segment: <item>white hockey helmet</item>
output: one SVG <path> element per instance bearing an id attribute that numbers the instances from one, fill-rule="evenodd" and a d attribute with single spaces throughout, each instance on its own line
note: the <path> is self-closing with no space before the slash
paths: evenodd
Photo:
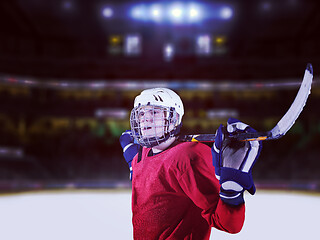
<path id="1" fill-rule="evenodd" d="M 184 114 L 184 109 L 183 104 L 180 97 L 173 91 L 167 88 L 153 88 L 144 90 L 135 98 L 133 110 L 131 112 L 130 121 L 132 133 L 134 137 L 140 145 L 148 147 L 152 147 L 158 145 L 163 142 L 167 140 L 169 137 L 176 136 L 179 134 L 182 123 L 182 118 Z M 160 137 L 156 131 L 152 135 L 144 134 L 140 121 L 139 116 L 141 112 L 146 106 L 148 106 L 163 110 L 166 114 L 163 117 L 165 121 L 164 122 L 162 127 L 163 131 Z"/>

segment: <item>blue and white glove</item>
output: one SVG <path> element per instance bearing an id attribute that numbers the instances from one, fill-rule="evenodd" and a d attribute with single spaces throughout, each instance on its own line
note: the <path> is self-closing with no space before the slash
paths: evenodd
<path id="1" fill-rule="evenodd" d="M 243 193 L 246 189 L 252 196 L 256 190 L 252 176 L 252 168 L 255 162 L 258 158 L 262 147 L 261 141 L 238 141 L 230 137 L 234 134 L 237 134 L 245 132 L 256 132 L 254 129 L 234 118 L 229 118 L 227 124 L 227 129 L 221 124 L 216 133 L 215 143 L 212 148 L 213 164 L 215 168 L 215 174 L 220 183 L 220 198 L 227 204 L 236 206 L 244 203 Z"/>
<path id="2" fill-rule="evenodd" d="M 121 147 L 123 148 L 123 155 L 125 159 L 128 164 L 130 172 L 130 180 L 132 180 L 132 161 L 136 154 L 138 153 L 141 146 L 138 144 L 134 142 L 134 138 L 132 137 L 130 129 L 121 134 L 119 141 L 120 140 Z"/>

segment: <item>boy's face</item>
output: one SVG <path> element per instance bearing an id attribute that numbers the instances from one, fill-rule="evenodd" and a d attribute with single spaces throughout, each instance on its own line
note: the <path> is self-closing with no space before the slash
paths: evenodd
<path id="1" fill-rule="evenodd" d="M 141 132 L 143 138 L 158 137 L 162 137 L 164 134 L 165 130 L 169 126 L 165 126 L 169 123 L 166 119 L 167 110 L 166 112 L 163 108 L 152 106 L 144 106 L 139 109 L 138 116 L 139 124 L 140 122 Z"/>
<path id="2" fill-rule="evenodd" d="M 143 146 L 147 146 L 148 147 L 152 146 L 156 146 L 174 136 L 174 130 L 177 126 L 179 119 L 179 115 L 174 108 L 163 106 L 159 106 L 146 105 L 135 107 L 132 111 L 130 117 L 130 122 L 131 126 L 134 136 L 139 143 Z"/>

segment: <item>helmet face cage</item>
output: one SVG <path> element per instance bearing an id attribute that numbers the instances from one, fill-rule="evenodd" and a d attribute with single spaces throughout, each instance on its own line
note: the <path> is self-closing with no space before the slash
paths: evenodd
<path id="1" fill-rule="evenodd" d="M 149 105 L 145 105 L 136 107 L 131 111 L 130 120 L 132 135 L 140 145 L 147 147 L 154 147 L 167 140 L 169 137 L 176 136 L 179 130 L 178 123 L 179 115 L 173 107 L 169 107 Z"/>

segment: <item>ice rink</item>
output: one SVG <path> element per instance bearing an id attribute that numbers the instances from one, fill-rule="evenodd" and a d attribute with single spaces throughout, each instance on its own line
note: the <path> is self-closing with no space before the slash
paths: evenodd
<path id="1" fill-rule="evenodd" d="M 80 240 L 132 239 L 131 212 L 130 206 L 131 196 L 129 190 L 65 190 L 61 191 L 44 191 L 13 194 L 0 194 L 0 239 L 7 240 Z M 227 234 L 213 229 L 211 239 L 220 240 L 228 239 L 245 240 L 267 240 L 288 239 L 293 240 L 310 239 L 319 239 L 320 194 L 306 194 L 294 192 L 286 192 L 258 190 L 255 196 L 246 195 L 247 208 L 245 225 L 241 233 L 234 235 Z"/>

